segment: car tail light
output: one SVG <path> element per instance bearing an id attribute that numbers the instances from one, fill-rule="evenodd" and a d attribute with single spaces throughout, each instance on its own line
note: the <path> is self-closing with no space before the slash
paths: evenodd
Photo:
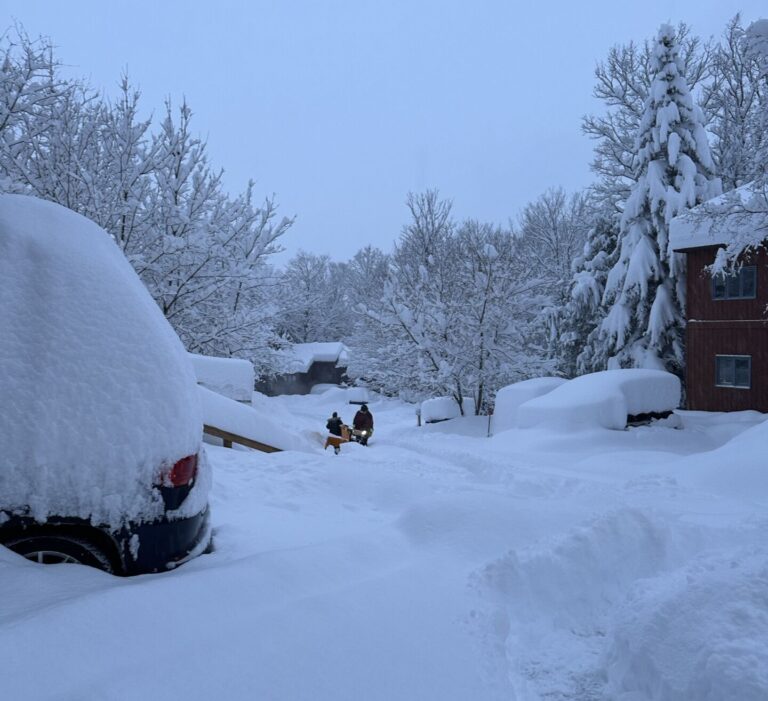
<path id="1" fill-rule="evenodd" d="M 167 474 L 164 482 L 169 485 L 175 487 L 190 485 L 196 477 L 198 464 L 198 455 L 194 454 L 183 458 L 176 462 Z"/>

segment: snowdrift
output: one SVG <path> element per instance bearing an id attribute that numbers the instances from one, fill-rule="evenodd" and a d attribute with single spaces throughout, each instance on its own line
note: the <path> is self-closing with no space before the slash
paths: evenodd
<path id="1" fill-rule="evenodd" d="M 199 384 L 212 391 L 238 401 L 250 402 L 254 389 L 255 375 L 253 364 L 249 361 L 244 359 L 213 357 L 190 353 L 189 357 L 191 361 Z"/>
<path id="2" fill-rule="evenodd" d="M 152 518 L 163 509 L 149 489 L 161 467 L 200 450 L 202 435 L 202 420 L 193 369 L 181 343 L 125 257 L 106 232 L 91 221 L 63 207 L 31 197 L 0 194 L 0 451 L 0 491 L 5 505 L 31 506 L 36 519 L 62 513 L 116 526 L 127 518 Z M 198 481 L 201 490 L 207 482 L 204 474 Z"/>
<path id="3" fill-rule="evenodd" d="M 634 369 L 622 369 L 599 372 L 581 376 L 567 382 L 548 393 L 520 405 L 517 412 L 518 425 L 523 428 L 538 427 L 547 427 L 557 430 L 574 430 L 588 428 L 603 428 L 619 430 L 625 428 L 628 415 L 668 412 L 679 406 L 681 393 L 680 380 L 673 374 L 656 370 Z"/>
<path id="4" fill-rule="evenodd" d="M 492 423 L 494 434 L 517 426 L 517 418 L 518 408 L 523 404 L 535 398 L 547 394 L 567 381 L 563 378 L 551 377 L 540 377 L 518 382 L 501 388 L 496 395 Z"/>
<path id="5" fill-rule="evenodd" d="M 305 439 L 277 423 L 267 414 L 218 394 L 200 386 L 198 390 L 202 405 L 203 423 L 282 450 L 309 450 L 309 445 Z"/>
<path id="6" fill-rule="evenodd" d="M 723 495 L 768 503 L 768 468 L 765 453 L 768 442 L 768 421 L 764 421 L 748 429 L 717 449 L 685 458 L 678 464 L 675 474 L 679 481 L 714 494 Z"/>
<path id="7" fill-rule="evenodd" d="M 768 618 L 765 594 L 768 589 L 768 552 L 763 548 L 753 548 L 700 559 L 670 576 L 646 582 L 635 589 L 619 616 L 611 638 L 607 660 L 608 698 L 636 698 L 651 701 L 676 701 L 681 698 L 699 701 L 721 701 L 725 700 L 760 701 L 768 697 Z"/>

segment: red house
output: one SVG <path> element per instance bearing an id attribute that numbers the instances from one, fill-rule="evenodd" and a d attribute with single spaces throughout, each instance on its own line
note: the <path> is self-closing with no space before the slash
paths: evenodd
<path id="1" fill-rule="evenodd" d="M 687 408 L 694 410 L 719 411 L 755 410 L 768 413 L 768 254 L 764 245 L 768 236 L 768 209 L 762 201 L 764 194 L 742 189 L 735 195 L 718 198 L 695 209 L 690 214 L 674 219 L 670 228 L 670 244 L 674 250 L 685 253 L 687 258 L 686 363 Z M 729 273 L 713 275 L 708 266 L 726 257 L 735 262 Z M 736 205 L 740 201 L 748 206 Z"/>

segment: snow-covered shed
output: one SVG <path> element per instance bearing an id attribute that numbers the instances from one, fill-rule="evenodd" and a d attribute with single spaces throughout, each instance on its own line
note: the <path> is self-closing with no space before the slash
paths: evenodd
<path id="1" fill-rule="evenodd" d="M 288 394 L 308 394 L 316 384 L 341 384 L 345 379 L 349 356 L 349 350 L 342 342 L 315 342 L 295 344 L 285 353 L 285 372 L 273 377 L 261 378 L 256 386 L 257 390 L 270 396 Z"/>
<path id="2" fill-rule="evenodd" d="M 670 228 L 670 246 L 687 257 L 686 359 L 687 409 L 718 411 L 756 410 L 768 413 L 768 319 L 765 314 L 768 303 L 768 256 L 765 245 L 768 234 L 768 195 L 764 189 L 748 185 L 709 201 L 672 220 Z"/>

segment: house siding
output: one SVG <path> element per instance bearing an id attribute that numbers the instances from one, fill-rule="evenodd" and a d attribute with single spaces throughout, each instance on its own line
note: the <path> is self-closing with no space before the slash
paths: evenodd
<path id="1" fill-rule="evenodd" d="M 686 379 L 688 408 L 693 410 L 714 411 L 736 411 L 750 409 L 768 413 L 768 321 L 689 321 L 686 334 L 687 348 Z M 715 381 L 716 355 L 749 355 L 752 359 L 750 389 L 718 387 Z"/>
<path id="2" fill-rule="evenodd" d="M 704 269 L 715 261 L 717 246 L 687 251 L 687 288 L 686 315 L 689 320 L 759 320 L 765 318 L 766 304 L 768 304 L 768 253 L 762 249 L 757 253 L 743 258 L 744 265 L 757 265 L 756 299 L 724 299 L 716 300 L 712 298 L 712 286 L 711 275 Z"/>
<path id="3" fill-rule="evenodd" d="M 768 301 L 768 254 L 762 250 L 743 259 L 744 265 L 757 265 L 756 299 L 713 300 L 711 277 L 704 269 L 714 261 L 717 247 L 687 250 L 687 292 L 686 373 L 687 407 L 692 410 L 725 411 L 754 410 L 768 413 L 768 320 L 765 315 Z M 751 357 L 751 387 L 747 389 L 716 386 L 715 372 L 717 355 L 746 355 Z"/>

